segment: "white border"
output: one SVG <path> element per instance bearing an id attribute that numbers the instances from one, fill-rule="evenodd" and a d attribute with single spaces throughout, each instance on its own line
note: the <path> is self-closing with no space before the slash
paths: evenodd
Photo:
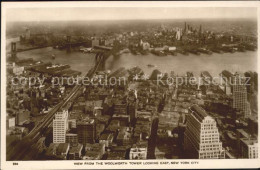
<path id="1" fill-rule="evenodd" d="M 260 168 L 260 153 L 257 159 L 241 159 L 227 160 L 229 159 L 221 160 L 200 160 L 196 159 L 192 160 L 184 160 L 180 159 L 174 160 L 156 160 L 134 161 L 137 162 L 152 162 L 157 161 L 161 162 L 168 161 L 166 162 L 176 161 L 180 163 L 177 165 L 140 165 L 123 166 L 107 165 L 97 165 L 93 166 L 89 165 L 74 165 L 75 162 L 95 162 L 120 162 L 116 160 L 108 161 L 110 160 L 98 161 L 72 161 L 68 160 L 64 161 L 5 161 L 6 157 L 6 114 L 6 63 L 6 56 L 5 58 L 6 50 L 5 45 L 6 29 L 5 25 L 6 19 L 6 9 L 11 8 L 38 8 L 75 7 L 257 7 L 258 11 L 258 57 L 260 52 L 259 37 L 259 32 L 260 24 L 259 20 L 260 12 L 260 2 L 256 1 L 230 1 L 226 2 L 222 1 L 184 1 L 182 2 L 178 1 L 174 2 L 164 1 L 157 2 L 153 1 L 149 2 L 145 1 L 141 2 L 135 1 L 129 2 L 102 2 L 98 1 L 92 2 L 87 2 L 2 2 L 2 7 L 1 11 L 2 15 L 1 22 L 2 20 L 1 39 L 1 101 L 1 169 L 38 169 L 69 169 L 67 168 L 74 169 L 74 168 L 81 169 L 113 169 L 117 168 L 122 169 L 147 169 L 154 168 L 152 169 L 168 168 L 172 169 L 179 168 L 177 169 L 194 168 L 196 169 L 207 168 Z M 198 162 L 198 164 L 180 164 L 184 161 L 193 162 Z M 13 162 L 16 162 L 20 165 L 16 166 L 13 166 Z M 130 162 L 132 161 L 123 160 L 122 162 Z M 256 63 L 259 65 L 259 58 Z M 258 74 L 260 73 L 258 66 Z M 258 107 L 260 102 L 258 100 Z M 259 123 L 259 116 L 258 121 Z"/>

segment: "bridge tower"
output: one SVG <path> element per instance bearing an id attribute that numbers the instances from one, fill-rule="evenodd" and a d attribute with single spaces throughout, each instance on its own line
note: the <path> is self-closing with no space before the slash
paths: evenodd
<path id="1" fill-rule="evenodd" d="M 66 39 L 67 45 L 67 53 L 70 53 L 71 51 L 71 36 L 67 35 L 67 41 Z"/>
<path id="2" fill-rule="evenodd" d="M 11 58 L 14 58 L 12 59 L 16 58 L 16 43 L 15 42 L 11 42 Z"/>

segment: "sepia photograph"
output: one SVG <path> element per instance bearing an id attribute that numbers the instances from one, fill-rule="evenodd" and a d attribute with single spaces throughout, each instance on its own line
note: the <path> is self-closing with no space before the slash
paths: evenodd
<path id="1" fill-rule="evenodd" d="M 96 168 L 100 166 L 116 168 L 158 168 L 163 167 L 172 168 L 204 165 L 204 160 L 212 169 L 215 161 L 221 160 L 216 167 L 243 165 L 259 169 L 258 134 L 258 44 L 259 2 L 224 4 L 218 5 L 207 2 L 194 3 L 180 2 L 63 2 L 4 2 L 2 7 L 1 72 L 1 161 L 11 168 L 25 167 L 44 168 Z"/>

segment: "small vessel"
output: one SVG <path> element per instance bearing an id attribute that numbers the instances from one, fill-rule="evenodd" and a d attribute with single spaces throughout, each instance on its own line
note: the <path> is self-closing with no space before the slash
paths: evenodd
<path id="1" fill-rule="evenodd" d="M 234 53 L 235 52 L 234 48 L 225 46 L 220 49 L 223 50 L 225 52 Z"/>
<path id="2" fill-rule="evenodd" d="M 155 65 L 149 64 L 146 66 L 151 67 L 155 67 Z"/>
<path id="3" fill-rule="evenodd" d="M 220 49 L 216 48 L 212 48 L 211 51 L 217 53 L 223 53 Z"/>
<path id="4" fill-rule="evenodd" d="M 143 55 L 146 55 L 148 53 L 145 51 L 141 51 L 139 52 Z"/>
<path id="5" fill-rule="evenodd" d="M 177 53 L 173 51 L 169 51 L 168 53 L 173 56 L 176 56 L 177 54 Z"/>
<path id="6" fill-rule="evenodd" d="M 197 51 L 205 54 L 211 54 L 213 53 L 209 50 L 205 48 L 201 48 L 197 49 Z"/>
<path id="7" fill-rule="evenodd" d="M 55 55 L 53 53 L 52 55 L 52 59 L 55 59 Z"/>
<path id="8" fill-rule="evenodd" d="M 137 55 L 137 52 L 134 50 L 129 51 L 134 55 Z"/>
<path id="9" fill-rule="evenodd" d="M 187 51 L 189 52 L 196 55 L 200 55 L 200 52 L 198 50 L 194 49 L 191 49 Z"/>
<path id="10" fill-rule="evenodd" d="M 181 54 L 185 55 L 189 55 L 188 51 L 186 50 L 179 50 L 178 52 Z"/>
<path id="11" fill-rule="evenodd" d="M 241 52 L 245 52 L 246 50 L 244 46 L 238 46 L 238 51 Z"/>

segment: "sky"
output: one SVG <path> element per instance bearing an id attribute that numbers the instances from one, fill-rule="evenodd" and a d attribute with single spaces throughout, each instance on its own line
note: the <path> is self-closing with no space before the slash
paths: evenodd
<path id="1" fill-rule="evenodd" d="M 89 8 L 85 7 L 79 8 L 69 8 L 62 7 L 58 8 L 11 8 L 7 9 L 6 16 L 7 22 L 20 21 L 54 21 L 91 20 L 119 20 L 158 19 L 179 19 L 184 18 L 188 19 L 199 18 L 250 18 L 257 19 L 257 9 L 250 7 L 245 8 L 239 7 L 195 7 L 186 7 L 171 8 L 173 7 L 165 8 L 153 8 L 143 8 L 129 7 L 125 8 L 121 7 L 114 8 L 110 7 L 101 8 L 93 7 Z"/>

